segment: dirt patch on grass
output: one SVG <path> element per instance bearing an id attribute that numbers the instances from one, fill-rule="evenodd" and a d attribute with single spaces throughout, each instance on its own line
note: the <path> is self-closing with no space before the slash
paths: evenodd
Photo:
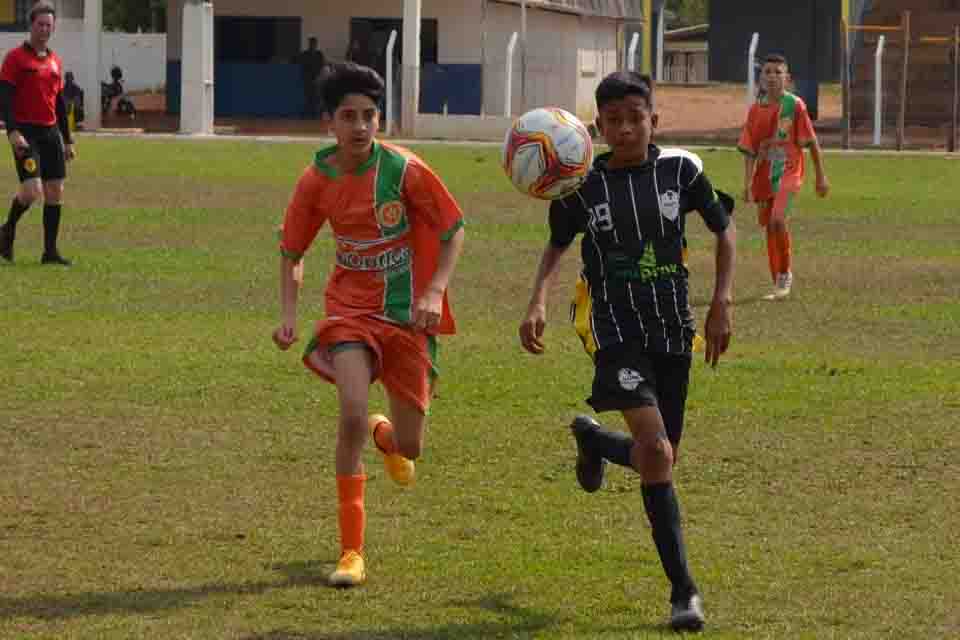
<path id="1" fill-rule="evenodd" d="M 666 84 L 658 87 L 661 141 L 676 144 L 715 144 L 728 146 L 735 145 L 747 111 L 746 86 L 733 84 L 688 85 Z M 109 113 L 102 122 L 105 129 L 137 129 L 148 133 L 175 132 L 179 130 L 179 116 L 166 113 L 166 96 L 162 93 L 144 93 L 131 96 L 138 112 L 135 118 Z M 327 133 L 326 127 L 321 121 L 289 118 L 216 118 L 215 126 L 220 133 L 246 135 L 274 135 L 321 136 Z M 840 147 L 843 133 L 841 96 L 835 85 L 822 86 L 819 96 L 819 117 L 815 124 L 822 143 L 825 147 Z M 905 132 L 905 143 L 908 148 L 942 150 L 946 148 L 947 131 L 945 127 L 911 127 Z M 870 148 L 872 144 L 872 130 L 868 125 L 853 132 L 853 148 Z M 895 143 L 895 129 L 887 126 L 883 140 L 884 148 L 892 148 Z"/>

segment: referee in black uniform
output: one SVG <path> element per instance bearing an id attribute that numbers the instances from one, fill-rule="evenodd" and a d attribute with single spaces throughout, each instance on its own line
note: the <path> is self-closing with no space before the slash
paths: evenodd
<path id="1" fill-rule="evenodd" d="M 21 185 L 12 201 L 7 221 L 0 228 L 0 257 L 12 262 L 17 223 L 33 202 L 43 197 L 44 250 L 41 263 L 67 266 L 71 263 L 60 254 L 57 244 L 60 222 L 64 180 L 66 176 L 66 163 L 76 155 L 69 127 L 63 92 L 65 74 L 61 58 L 47 46 L 55 28 L 55 11 L 53 5 L 44 0 L 34 5 L 30 12 L 30 39 L 7 53 L 0 69 L 0 114 L 4 121 Z"/>
<path id="2" fill-rule="evenodd" d="M 671 476 L 682 432 L 695 328 L 689 301 L 684 232 L 687 213 L 697 210 L 716 239 L 716 280 L 705 327 L 707 360 L 714 366 L 730 344 L 735 246 L 732 199 L 716 192 L 706 177 L 700 157 L 681 149 L 662 149 L 651 143 L 657 122 L 651 79 L 633 72 L 617 72 L 603 79 L 596 92 L 600 129 L 611 151 L 598 157 L 584 184 L 572 195 L 552 203 L 549 214 L 550 239 L 542 255 L 526 317 L 519 328 L 522 345 L 529 353 L 543 353 L 547 294 L 559 268 L 559 260 L 577 236 L 582 234 L 583 275 L 588 286 L 589 324 L 583 343 L 594 350 L 595 374 L 589 403 L 596 412 L 621 412 L 632 434 L 608 430 L 587 416 L 576 417 L 571 426 L 577 445 L 576 476 L 582 488 L 591 493 L 601 488 L 606 460 L 635 470 L 641 477 L 642 501 L 661 563 L 671 584 L 670 625 L 676 630 L 700 630 L 705 620 L 699 591 L 688 567 L 679 507 Z"/>

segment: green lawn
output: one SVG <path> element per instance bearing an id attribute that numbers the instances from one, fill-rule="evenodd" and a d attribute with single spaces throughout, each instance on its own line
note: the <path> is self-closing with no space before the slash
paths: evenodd
<path id="1" fill-rule="evenodd" d="M 505 638 L 655 638 L 664 635 L 668 592 L 645 521 L 637 476 L 613 467 L 601 493 L 584 495 L 572 476 L 574 449 L 565 424 L 586 406 L 592 369 L 565 317 L 578 260 L 572 250 L 553 298 L 546 356 L 537 359 L 522 352 L 517 335 L 545 234 L 545 206 L 514 193 L 498 166 L 498 148 L 428 146 L 418 149 L 448 183 L 468 214 L 467 244 L 451 291 L 461 333 L 441 345 L 442 376 L 414 489 L 402 491 L 387 480 L 377 455 L 367 452 L 368 584 L 354 591 L 334 591 L 323 584 L 338 555 L 334 475 L 335 392 L 268 339 L 278 319 L 276 227 L 297 176 L 312 154 L 310 145 L 235 141 L 204 142 L 82 138 L 68 186 L 62 247 L 74 268 L 40 267 L 40 213 L 31 209 L 20 226 L 16 265 L 0 265 L 0 638 L 458 639 Z M 960 638 L 957 535 L 960 524 L 960 237 L 955 190 L 960 161 L 940 157 L 827 155 L 833 194 L 820 201 L 806 188 L 795 215 L 795 296 L 779 304 L 759 301 L 769 288 L 764 247 L 752 210 L 741 210 L 734 342 L 718 370 L 695 364 L 678 479 L 692 567 L 705 595 L 709 638 Z M 695 311 L 702 321 L 712 288 L 712 238 L 695 218 L 690 223 Z M 301 331 L 321 315 L 323 282 L 332 253 L 326 232 L 308 257 Z M 743 162 L 730 151 L 702 151 L 716 186 L 738 193 Z M 8 194 L 15 188 L 12 167 L 2 178 Z M 372 410 L 386 408 L 378 389 Z"/>

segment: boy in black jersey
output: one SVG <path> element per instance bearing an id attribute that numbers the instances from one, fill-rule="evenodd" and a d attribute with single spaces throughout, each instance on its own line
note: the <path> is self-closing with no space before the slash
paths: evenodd
<path id="1" fill-rule="evenodd" d="M 607 430 L 587 416 L 578 416 L 571 426 L 578 447 L 576 474 L 583 489 L 592 493 L 600 488 L 607 459 L 641 474 L 643 501 L 661 563 L 672 585 L 670 625 L 677 630 L 700 630 L 704 622 L 701 598 L 688 569 L 677 500 L 672 483 L 672 470 L 682 431 L 695 324 L 688 300 L 688 274 L 683 257 L 685 214 L 696 209 L 716 238 L 716 283 L 705 326 L 706 360 L 714 367 L 730 343 L 735 239 L 732 198 L 715 192 L 697 156 L 681 149 L 660 149 L 651 142 L 657 123 L 651 78 L 632 72 L 614 72 L 597 86 L 598 126 L 611 150 L 596 158 L 593 169 L 577 192 L 551 204 L 549 215 L 550 237 L 541 259 L 526 317 L 520 327 L 521 343 L 529 353 L 543 353 L 547 294 L 557 273 L 559 261 L 578 234 L 585 234 L 582 243 L 583 274 L 590 304 L 585 342 L 596 363 L 590 404 L 596 412 L 620 410 L 632 435 Z"/>

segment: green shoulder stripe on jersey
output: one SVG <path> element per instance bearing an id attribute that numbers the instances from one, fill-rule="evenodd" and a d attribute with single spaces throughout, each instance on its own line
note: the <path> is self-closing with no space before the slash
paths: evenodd
<path id="1" fill-rule="evenodd" d="M 384 312 L 387 317 L 402 324 L 409 324 L 413 318 L 412 309 L 414 284 L 412 270 L 408 268 L 384 272 L 385 286 L 385 299 Z"/>
<path id="2" fill-rule="evenodd" d="M 778 116 L 778 126 L 777 135 L 779 140 L 786 140 L 789 136 L 792 129 L 792 125 L 796 114 L 797 96 L 786 91 L 781 98 L 780 103 L 780 110 Z M 789 119 L 789 124 L 786 128 L 783 123 Z"/>
<path id="3" fill-rule="evenodd" d="M 778 115 L 776 136 L 779 141 L 787 140 L 793 128 L 793 122 L 796 112 L 797 96 L 786 91 L 781 97 Z M 771 162 L 770 175 L 771 186 L 774 193 L 779 192 L 786 169 L 786 156 L 782 155 L 775 160 Z"/>
<path id="4" fill-rule="evenodd" d="M 408 160 L 404 155 L 378 145 L 381 151 L 378 160 L 374 199 L 375 203 L 375 215 L 383 238 L 396 237 L 408 231 L 409 223 L 405 204 L 402 198 L 402 187 Z M 412 319 L 412 308 L 414 293 L 413 273 L 408 260 L 406 267 L 384 271 L 384 312 L 387 317 L 400 323 L 409 324 Z"/>
<path id="5" fill-rule="evenodd" d="M 375 191 L 375 206 L 382 236 L 386 238 L 394 237 L 401 235 L 407 231 L 409 224 L 405 206 L 402 200 L 402 187 L 408 159 L 400 153 L 381 147 L 381 151 L 379 155 Z"/>
<path id="6" fill-rule="evenodd" d="M 441 242 L 448 242 L 456 233 L 460 229 L 465 226 L 465 221 L 461 218 L 448 230 L 441 235 Z"/>

